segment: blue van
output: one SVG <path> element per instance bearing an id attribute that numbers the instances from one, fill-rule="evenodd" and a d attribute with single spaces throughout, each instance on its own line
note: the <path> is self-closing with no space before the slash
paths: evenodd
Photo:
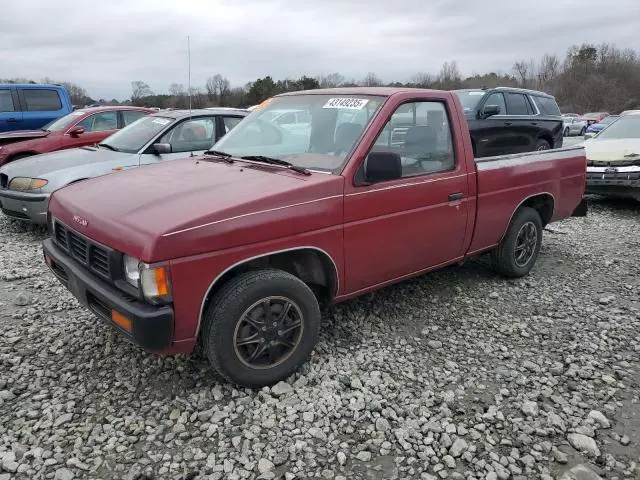
<path id="1" fill-rule="evenodd" d="M 69 94 L 64 87 L 56 85 L 32 84 L 0 84 L 0 132 L 19 130 L 36 130 L 56 119 L 70 113 L 73 109 Z"/>

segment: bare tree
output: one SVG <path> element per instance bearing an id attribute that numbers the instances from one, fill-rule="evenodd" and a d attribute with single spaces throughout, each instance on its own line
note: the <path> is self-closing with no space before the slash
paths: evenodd
<path id="1" fill-rule="evenodd" d="M 560 67 L 560 61 L 556 55 L 545 54 L 540 61 L 537 71 L 537 78 L 538 88 L 543 89 L 552 88 L 551 83 L 555 80 L 559 73 Z"/>
<path id="2" fill-rule="evenodd" d="M 154 95 L 147 83 L 143 81 L 131 81 L 132 90 L 131 99 L 133 103 L 134 103 L 143 97 Z"/>
<path id="3" fill-rule="evenodd" d="M 173 83 L 169 85 L 169 91 L 170 95 L 177 97 L 185 96 L 186 94 L 186 90 L 183 84 Z"/>
<path id="4" fill-rule="evenodd" d="M 461 87 L 462 83 L 462 78 L 456 62 L 454 61 L 449 62 L 445 61 L 438 75 L 437 80 L 437 84 L 439 88 L 446 89 L 456 89 Z"/>
<path id="5" fill-rule="evenodd" d="M 432 74 L 423 72 L 417 72 L 412 78 L 412 82 L 416 87 L 423 88 L 428 88 L 432 86 L 435 82 L 435 78 Z"/>
<path id="6" fill-rule="evenodd" d="M 524 88 L 528 86 L 529 77 L 530 73 L 530 63 L 524 60 L 522 61 L 515 62 L 512 68 L 513 71 L 516 76 L 520 86 Z"/>
<path id="7" fill-rule="evenodd" d="M 327 75 L 317 77 L 316 81 L 317 80 L 321 88 L 333 88 L 338 87 L 344 84 L 345 80 L 343 76 L 338 73 L 332 73 Z"/>
<path id="8" fill-rule="evenodd" d="M 219 74 L 215 74 L 207 79 L 206 86 L 207 94 L 210 100 L 219 106 L 224 106 L 226 98 L 228 97 L 230 90 L 230 83 L 228 79 Z"/>
<path id="9" fill-rule="evenodd" d="M 381 86 L 382 82 L 376 74 L 372 72 L 369 72 L 365 77 L 361 83 L 362 86 L 368 87 L 372 87 Z"/>

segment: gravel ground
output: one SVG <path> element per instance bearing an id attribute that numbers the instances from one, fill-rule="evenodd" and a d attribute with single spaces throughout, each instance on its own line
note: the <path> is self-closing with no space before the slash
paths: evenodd
<path id="1" fill-rule="evenodd" d="M 0 480 L 21 478 L 68 480 L 73 478 L 180 479 L 324 478 L 513 479 L 640 479 L 640 340 L 640 279 L 637 275 L 640 246 L 639 205 L 598 200 L 591 205 L 589 217 L 553 224 L 545 234 L 541 258 L 529 278 L 511 281 L 494 276 L 483 259 L 390 287 L 326 311 L 320 342 L 309 364 L 288 382 L 256 391 L 237 389 L 217 378 L 202 359 L 190 357 L 161 358 L 139 351 L 83 310 L 44 267 L 40 246 L 44 232 L 0 217 Z"/>

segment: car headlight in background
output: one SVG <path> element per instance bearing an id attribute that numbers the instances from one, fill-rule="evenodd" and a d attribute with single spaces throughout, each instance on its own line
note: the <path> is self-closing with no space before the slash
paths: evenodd
<path id="1" fill-rule="evenodd" d="M 125 280 L 131 285 L 137 288 L 140 288 L 145 298 L 153 303 L 167 302 L 171 300 L 171 287 L 169 271 L 166 267 L 160 267 L 154 268 L 143 262 L 131 256 L 125 255 L 123 261 Z"/>
<path id="2" fill-rule="evenodd" d="M 9 182 L 8 187 L 9 189 L 19 191 L 27 191 L 39 189 L 47 185 L 48 181 L 44 179 L 25 177 L 15 177 Z"/>

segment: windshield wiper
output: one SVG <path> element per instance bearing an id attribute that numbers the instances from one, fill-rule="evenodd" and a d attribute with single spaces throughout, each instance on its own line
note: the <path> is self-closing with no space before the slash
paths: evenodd
<path id="1" fill-rule="evenodd" d="M 99 143 L 98 146 L 104 147 L 116 152 L 120 151 L 116 148 L 106 143 Z"/>
<path id="2" fill-rule="evenodd" d="M 282 166 L 302 174 L 307 175 L 311 175 L 311 172 L 307 169 L 303 167 L 292 164 L 289 162 L 275 158 L 259 155 L 249 155 L 240 157 L 242 159 L 276 165 Z"/>
<path id="3" fill-rule="evenodd" d="M 203 153 L 206 155 L 216 156 L 216 157 L 220 158 L 230 164 L 234 163 L 234 160 L 230 157 L 232 157 L 232 155 L 228 153 L 216 150 L 208 150 Z"/>

